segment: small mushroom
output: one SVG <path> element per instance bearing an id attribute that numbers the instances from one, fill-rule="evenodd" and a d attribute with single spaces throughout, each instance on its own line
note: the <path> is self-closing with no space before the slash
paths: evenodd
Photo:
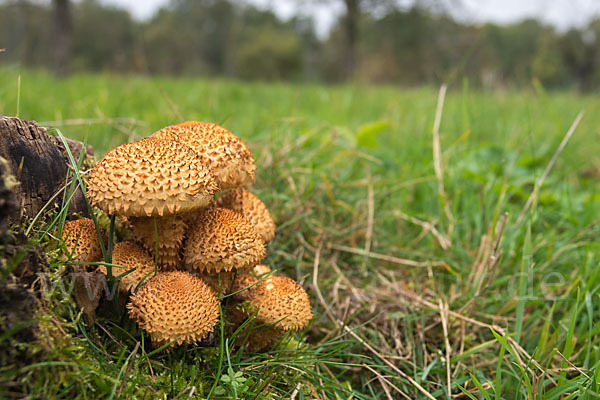
<path id="1" fill-rule="evenodd" d="M 261 350 L 273 344 L 276 339 L 282 336 L 288 331 L 294 331 L 304 328 L 312 318 L 312 312 L 307 293 L 301 285 L 288 277 L 272 275 L 261 281 L 256 277 L 249 274 L 238 274 L 232 288 L 233 298 L 237 302 L 232 313 L 234 324 L 240 320 L 240 310 L 248 316 L 256 313 L 255 326 L 248 325 L 238 336 L 238 343 L 245 342 L 246 347 L 253 351 Z M 266 325 L 262 327 L 256 327 L 256 325 Z"/>
<path id="2" fill-rule="evenodd" d="M 102 260 L 102 252 L 98 235 L 93 221 L 88 218 L 81 218 L 73 221 L 68 221 L 63 225 L 62 234 L 62 238 L 64 242 L 64 247 L 62 251 L 63 255 L 67 256 L 65 249 L 72 258 L 82 261 L 91 262 Z M 107 243 L 106 231 L 101 227 L 99 227 L 105 247 Z"/>
<path id="3" fill-rule="evenodd" d="M 255 182 L 255 167 L 252 153 L 246 144 L 238 137 L 220 125 L 208 122 L 187 121 L 177 125 L 166 127 L 153 134 L 153 137 L 177 140 L 189 146 L 200 155 L 207 159 L 212 170 L 222 190 L 250 185 Z"/>
<path id="4" fill-rule="evenodd" d="M 149 333 L 154 346 L 159 347 L 173 341 L 178 345 L 184 343 L 192 343 L 203 339 L 214 329 L 219 317 L 219 306 L 215 295 L 208 285 L 201 279 L 189 273 L 181 271 L 161 272 L 148 279 L 137 291 L 127 306 L 131 318 L 136 321 L 141 328 Z"/>
<path id="5" fill-rule="evenodd" d="M 189 226 L 188 237 L 184 245 L 184 263 L 189 270 L 209 272 L 217 272 L 237 270 L 252 267 L 261 261 L 266 255 L 265 245 L 258 234 L 246 219 L 240 214 L 232 210 L 220 208 L 211 208 L 200 212 Z"/>
<path id="6" fill-rule="evenodd" d="M 123 266 L 124 268 L 113 268 L 112 272 L 114 276 L 118 276 L 134 268 L 134 270 L 121 278 L 119 286 L 119 289 L 125 292 L 135 290 L 138 285 L 144 278 L 148 279 L 155 270 L 154 261 L 144 248 L 131 241 L 124 241 L 116 244 L 113 249 L 112 258 L 112 264 Z M 97 270 L 107 275 L 106 266 L 100 265 Z"/>
<path id="7" fill-rule="evenodd" d="M 231 209 L 240 213 L 249 221 L 260 235 L 264 242 L 266 243 L 273 239 L 276 227 L 269 211 L 264 203 L 255 195 L 249 191 L 243 188 L 227 192 L 216 200 L 217 207 Z"/>
<path id="8" fill-rule="evenodd" d="M 61 253 L 65 256 L 70 256 L 73 260 L 85 262 L 92 262 L 101 261 L 103 257 L 99 238 L 93 221 L 88 218 L 81 218 L 76 220 L 68 221 L 63 225 L 61 237 L 64 242 L 64 246 Z M 73 284 L 73 293 L 76 301 L 79 306 L 84 312 L 90 322 L 96 321 L 95 311 L 99 304 L 102 293 L 102 287 L 101 283 L 102 275 L 92 270 L 96 266 L 78 265 L 71 265 Z M 98 227 L 102 236 L 103 243 L 107 245 L 107 236 L 105 231 L 102 227 Z"/>

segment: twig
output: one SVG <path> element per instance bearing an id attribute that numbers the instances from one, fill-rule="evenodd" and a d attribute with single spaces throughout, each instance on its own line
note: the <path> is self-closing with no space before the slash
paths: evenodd
<path id="1" fill-rule="evenodd" d="M 95 321 L 95 324 L 103 330 L 113 341 L 122 347 L 125 347 L 122 343 L 117 340 L 110 332 L 97 321 Z"/>
<path id="2" fill-rule="evenodd" d="M 174 102 L 171 99 L 163 87 L 161 85 L 160 89 L 171 109 L 179 120 L 180 121 L 184 121 L 184 119 L 178 109 Z"/>
<path id="3" fill-rule="evenodd" d="M 447 265 L 441 261 L 428 261 L 422 262 L 390 256 L 371 252 L 367 252 L 362 249 L 358 249 L 343 245 L 332 244 L 328 244 L 328 247 L 337 250 L 368 257 L 403 265 L 411 266 L 416 267 L 439 266 Z"/>
<path id="4" fill-rule="evenodd" d="M 445 343 L 446 370 L 447 385 L 448 395 L 451 396 L 452 392 L 451 367 L 451 353 L 449 337 L 448 330 L 448 305 L 443 302 L 441 298 L 439 300 L 439 310 L 443 331 Z"/>
<path id="5" fill-rule="evenodd" d="M 380 381 L 388 398 L 392 399 L 393 398 L 389 392 L 389 391 L 386 386 L 388 385 L 397 391 L 400 395 L 409 400 L 413 399 L 405 393 L 388 380 L 387 378 L 382 375 L 376 370 L 365 364 L 362 364 L 365 368 L 372 372 Z"/>
<path id="6" fill-rule="evenodd" d="M 444 211 L 448 220 L 448 230 L 450 234 L 453 232 L 454 220 L 449 207 L 445 191 L 441 158 L 441 150 L 439 132 L 443 110 L 444 102 L 447 89 L 447 85 L 443 84 L 440 88 L 436 110 L 433 131 L 433 157 L 435 173 L 438 183 L 438 190 Z"/>
<path id="7" fill-rule="evenodd" d="M 536 183 L 524 207 L 516 221 L 514 226 L 515 228 L 519 226 L 523 220 L 533 202 L 537 199 L 538 194 L 544 182 L 557 160 L 559 156 L 572 136 L 584 115 L 584 111 L 582 109 L 577 116 L 551 159 L 539 180 Z"/>
<path id="8" fill-rule="evenodd" d="M 298 394 L 300 389 L 302 385 L 300 382 L 296 385 L 296 386 L 290 397 L 290 400 L 294 400 Z"/>
<path id="9" fill-rule="evenodd" d="M 590 376 L 589 376 L 580 368 L 575 365 L 569 360 L 556 348 L 554 348 L 555 352 L 565 361 L 574 369 L 576 370 L 583 375 L 589 380 L 591 380 Z"/>
<path id="10" fill-rule="evenodd" d="M 412 216 L 406 214 L 400 211 L 396 211 L 393 213 L 400 218 L 406 220 L 422 227 L 426 231 L 431 232 L 438 241 L 442 249 L 446 250 L 450 248 L 451 244 L 450 240 L 443 236 L 435 227 L 432 223 L 418 219 Z"/>
<path id="11" fill-rule="evenodd" d="M 125 385 L 128 376 L 130 372 L 131 368 L 133 364 L 132 360 L 133 360 L 140 346 L 140 342 L 138 341 L 135 346 L 133 351 L 130 357 L 129 356 L 128 364 L 121 383 L 119 388 L 117 392 L 117 397 L 119 397 L 121 392 Z"/>
<path id="12" fill-rule="evenodd" d="M 257 399 L 260 394 L 266 390 L 269 386 L 272 380 L 276 375 L 276 373 L 272 373 L 261 388 L 255 395 L 252 399 L 253 400 Z"/>
<path id="13" fill-rule="evenodd" d="M 377 378 L 380 382 L 381 386 L 383 389 L 388 399 L 389 400 L 393 400 L 391 393 L 387 386 L 387 384 L 384 378 L 383 378 L 380 373 L 377 377 Z"/>

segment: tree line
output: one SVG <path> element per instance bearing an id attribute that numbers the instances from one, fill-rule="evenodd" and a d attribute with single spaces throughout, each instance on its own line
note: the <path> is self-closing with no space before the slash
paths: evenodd
<path id="1" fill-rule="evenodd" d="M 389 0 L 379 2 L 377 8 L 371 7 L 372 0 L 343 0 L 347 12 L 337 20 L 326 39 L 317 37 L 312 19 L 298 15 L 284 22 L 271 11 L 259 9 L 247 3 L 233 0 L 173 0 L 146 22 L 135 21 L 127 11 L 102 4 L 95 0 L 55 0 L 51 3 L 41 3 L 28 0 L 4 0 L 0 7 L 0 63 L 52 68 L 59 74 L 83 71 L 104 71 L 158 75 L 185 75 L 222 76 L 242 79 L 331 82 L 354 81 L 411 85 L 445 82 L 466 78 L 474 85 L 501 86 L 526 84 L 535 79 L 547 87 L 575 87 L 582 91 L 594 90 L 600 82 L 600 51 L 600 19 L 595 19 L 585 27 L 562 32 L 531 18 L 511 25 L 459 23 L 443 10 L 424 2 L 416 2 L 409 9 Z"/>

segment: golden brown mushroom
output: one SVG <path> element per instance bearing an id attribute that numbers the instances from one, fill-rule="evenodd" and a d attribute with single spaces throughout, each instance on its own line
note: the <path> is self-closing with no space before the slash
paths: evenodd
<path id="1" fill-rule="evenodd" d="M 245 313 L 246 317 L 255 313 L 256 317 L 254 323 L 247 326 L 238 336 L 238 343 L 244 343 L 248 349 L 255 351 L 263 349 L 273 344 L 275 340 L 290 330 L 298 330 L 304 328 L 312 318 L 312 312 L 307 293 L 298 283 L 288 277 L 272 275 L 261 281 L 260 279 L 249 274 L 239 274 L 236 278 L 232 290 L 234 302 L 233 307 L 230 311 L 233 318 L 233 323 L 240 325 L 240 312 Z"/>
<path id="2" fill-rule="evenodd" d="M 219 207 L 230 209 L 241 213 L 253 226 L 262 239 L 266 243 L 273 239 L 276 227 L 271 215 L 266 206 L 256 195 L 245 189 L 237 189 L 226 193 L 217 199 L 216 204 Z"/>
<path id="3" fill-rule="evenodd" d="M 218 302 L 214 293 L 203 280 L 189 273 L 181 271 L 159 273 L 148 279 L 137 291 L 127 306 L 129 310 L 130 317 L 135 320 L 142 329 L 149 333 L 154 346 L 158 347 L 173 341 L 177 344 L 190 343 L 203 339 L 212 331 L 218 320 L 219 314 Z"/>
<path id="4" fill-rule="evenodd" d="M 91 262 L 102 261 L 103 257 L 99 238 L 93 221 L 88 218 L 82 218 L 72 221 L 68 221 L 63 225 L 62 234 L 62 238 L 64 242 L 64 247 L 61 252 L 65 256 L 69 255 L 74 260 L 85 262 Z M 91 322 L 95 321 L 95 310 L 98 306 L 102 293 L 102 286 L 100 281 L 103 277 L 98 273 L 90 270 L 96 267 L 85 265 L 72 265 L 73 293 L 76 301 Z M 105 230 L 101 227 L 99 227 L 104 245 L 107 246 L 107 236 Z"/>
<path id="5" fill-rule="evenodd" d="M 123 266 L 124 268 L 113 268 L 112 272 L 114 276 L 118 276 L 134 268 L 134 270 L 121 278 L 119 288 L 126 292 L 130 290 L 133 291 L 144 278 L 148 279 L 155 271 L 154 259 L 148 254 L 146 250 L 137 244 L 131 241 L 119 242 L 114 246 L 112 256 L 112 264 Z M 102 273 L 107 274 L 106 267 L 102 265 L 97 268 Z"/>
<path id="6" fill-rule="evenodd" d="M 235 211 L 221 208 L 214 208 L 201 211 L 189 226 L 188 237 L 184 245 L 184 263 L 188 269 L 195 271 L 213 272 L 230 271 L 253 267 L 265 257 L 266 251 L 264 243 L 248 221 Z"/>
<path id="7" fill-rule="evenodd" d="M 124 144 L 109 151 L 90 173 L 87 195 L 93 205 L 97 206 L 107 213 L 128 216 L 160 216 L 188 212 L 207 206 L 213 199 L 214 194 L 219 188 L 210 170 L 204 166 L 202 160 L 192 149 L 173 140 L 157 139 L 145 139 L 136 142 Z"/>
<path id="8" fill-rule="evenodd" d="M 99 239 L 94 223 L 90 218 L 82 218 L 75 220 L 66 222 L 63 227 L 62 232 L 62 236 L 65 248 L 61 251 L 66 257 L 65 249 L 72 258 L 88 262 L 101 261 L 103 257 Z M 104 245 L 107 246 L 107 239 L 105 230 L 101 227 L 99 227 Z"/>
<path id="9" fill-rule="evenodd" d="M 165 127 L 152 135 L 156 137 L 177 140 L 189 146 L 200 155 L 209 160 L 209 164 L 222 190 L 250 185 L 255 181 L 255 167 L 252 153 L 246 144 L 238 137 L 220 125 L 207 122 L 187 121 L 178 125 Z"/>

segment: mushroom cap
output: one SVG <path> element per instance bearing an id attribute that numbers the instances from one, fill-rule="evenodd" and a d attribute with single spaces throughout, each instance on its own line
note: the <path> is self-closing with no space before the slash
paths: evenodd
<path id="1" fill-rule="evenodd" d="M 158 139 L 144 139 L 136 142 L 124 144 L 109 151 L 89 174 L 87 195 L 93 205 L 97 206 L 107 213 L 129 216 L 152 216 L 187 212 L 207 206 L 212 200 L 215 192 L 219 189 L 210 170 L 201 162 L 201 158 L 190 148 L 172 140 Z"/>
<path id="2" fill-rule="evenodd" d="M 219 308 L 216 296 L 207 284 L 201 279 L 189 273 L 182 271 L 161 272 L 150 278 L 140 287 L 127 306 L 129 310 L 130 317 L 136 321 L 141 328 L 150 334 L 153 344 L 158 347 L 175 340 L 177 344 L 194 342 L 202 339 L 212 332 L 219 318 Z"/>
<path id="3" fill-rule="evenodd" d="M 159 265 L 168 268 L 176 267 L 180 261 L 180 255 L 184 237 L 187 226 L 182 216 L 178 215 L 155 217 L 123 217 L 126 226 L 132 230 L 134 239 L 140 243 L 152 256 L 156 251 L 156 242 L 158 242 L 158 261 Z M 154 223 L 156 219 L 156 231 Z"/>
<path id="4" fill-rule="evenodd" d="M 178 140 L 189 146 L 200 155 L 209 160 L 209 164 L 222 190 L 250 185 L 255 182 L 255 168 L 253 155 L 248 147 L 241 139 L 225 128 L 215 123 L 194 121 L 187 121 L 180 124 L 166 127 L 153 134 L 154 137 Z"/>
<path id="5" fill-rule="evenodd" d="M 255 275 L 259 276 L 265 274 L 269 273 L 273 270 L 268 266 L 263 264 L 259 264 L 255 266 L 254 267 L 252 271 Z"/>
<path id="6" fill-rule="evenodd" d="M 263 240 L 266 243 L 273 239 L 276 227 L 269 211 L 266 206 L 256 195 L 245 189 L 239 189 L 227 192 L 216 200 L 216 206 L 231 209 L 240 213 L 252 224 Z"/>
<path id="7" fill-rule="evenodd" d="M 303 287 L 292 279 L 284 276 L 278 276 L 272 275 L 257 284 L 243 291 L 236 295 L 238 299 L 246 300 L 253 306 L 257 308 L 257 320 L 269 324 L 276 324 L 273 326 L 283 331 L 296 330 L 304 328 L 313 317 L 310 302 L 307 294 Z M 240 283 L 247 287 L 252 280 L 244 276 Z M 235 283 L 234 288 L 239 287 Z"/>
<path id="8" fill-rule="evenodd" d="M 112 271 L 113 276 L 118 276 L 134 268 L 135 270 L 122 277 L 120 281 L 119 288 L 124 291 L 134 290 L 144 278 L 149 279 L 151 275 L 155 270 L 154 260 L 143 247 L 131 241 L 124 241 L 116 244 L 113 249 L 112 258 L 112 264 L 124 266 L 126 268 L 113 268 Z M 102 273 L 107 274 L 106 266 L 101 265 L 97 268 Z"/>
<path id="9" fill-rule="evenodd" d="M 235 277 L 232 287 L 231 293 L 234 293 L 232 297 L 236 300 L 240 300 L 242 301 L 247 300 L 252 297 L 252 293 L 251 289 L 253 289 L 259 280 L 260 279 L 248 273 L 238 273 Z"/>
<path id="10" fill-rule="evenodd" d="M 266 255 L 265 245 L 258 234 L 246 219 L 240 214 L 232 210 L 220 208 L 212 208 L 201 211 L 189 226 L 189 235 L 184 245 L 184 263 L 189 269 L 210 272 L 229 271 L 252 267 L 261 261 Z"/>
<path id="11" fill-rule="evenodd" d="M 65 222 L 62 231 L 62 237 L 66 249 L 73 259 L 79 258 L 86 262 L 99 261 L 103 258 L 102 252 L 97 232 L 93 221 L 88 218 L 82 218 Z M 104 244 L 107 245 L 107 238 L 105 230 L 101 227 L 99 227 Z M 66 255 L 63 248 L 63 255 Z"/>
<path id="12" fill-rule="evenodd" d="M 235 272 L 230 272 L 210 273 L 204 272 L 197 275 L 206 282 L 217 296 L 220 297 L 228 293 L 231 287 Z"/>

